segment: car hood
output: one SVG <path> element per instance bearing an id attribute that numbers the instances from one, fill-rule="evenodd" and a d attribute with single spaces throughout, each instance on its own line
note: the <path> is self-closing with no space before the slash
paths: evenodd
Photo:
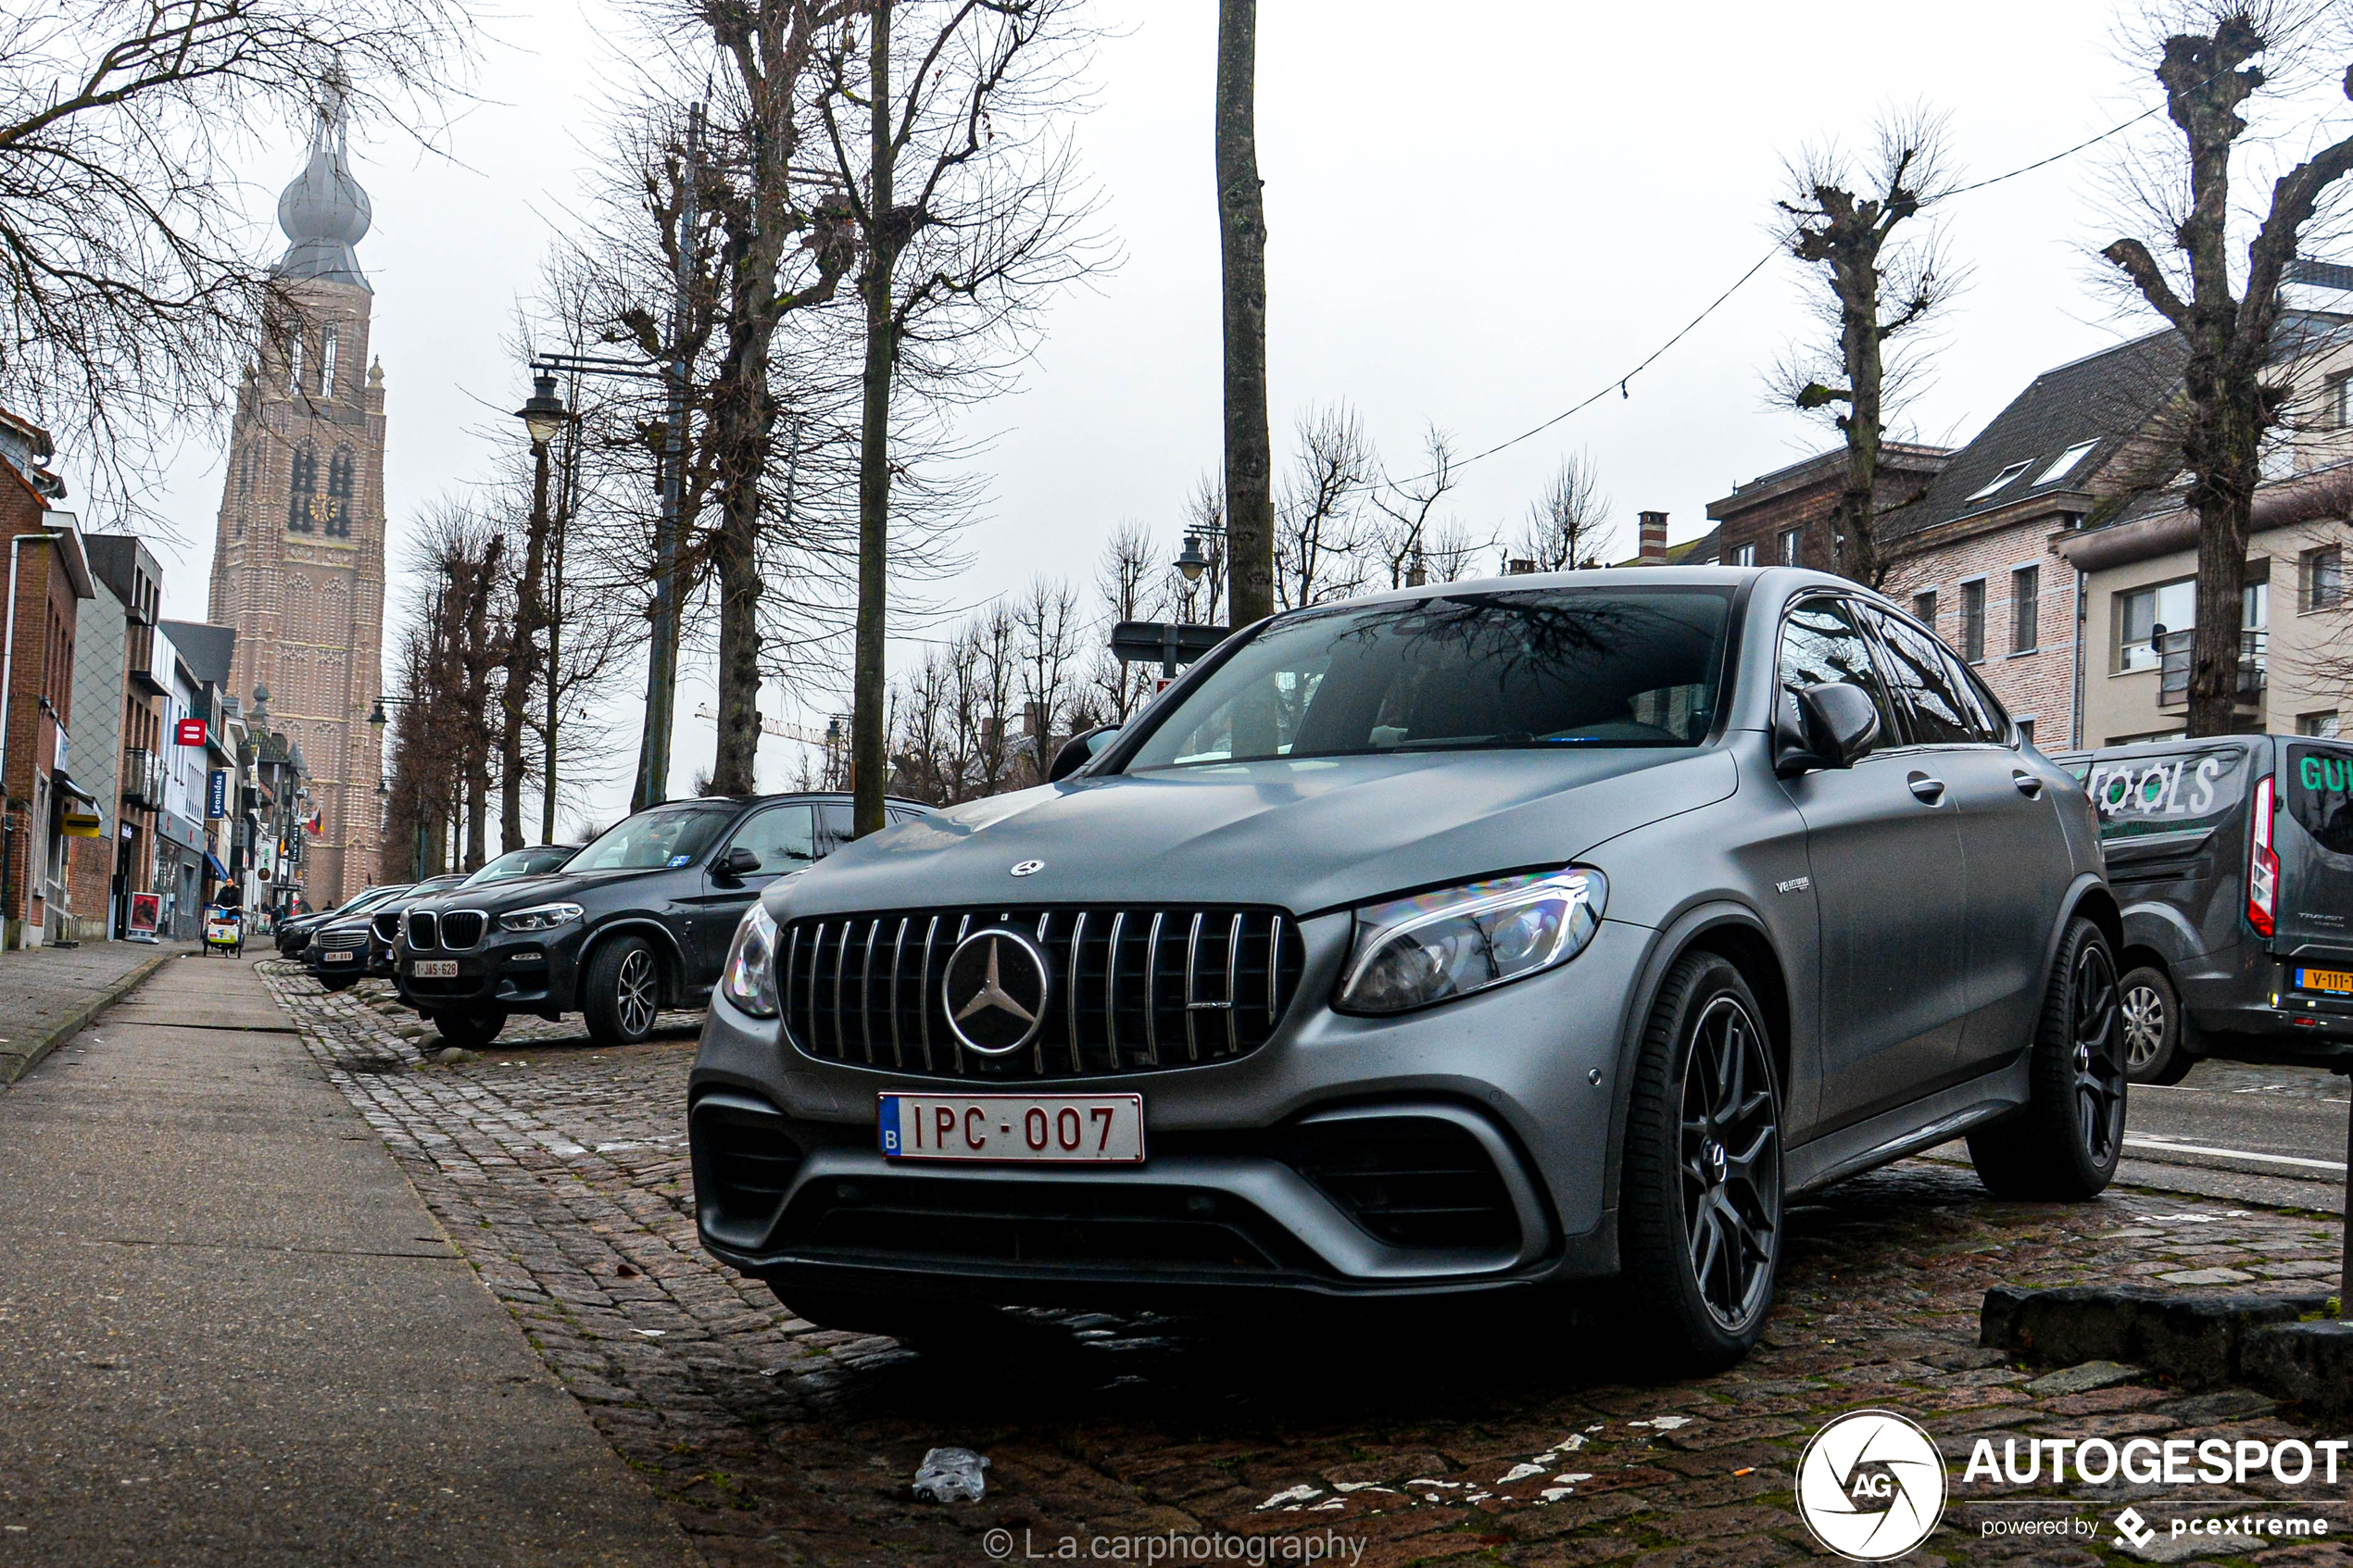
<path id="1" fill-rule="evenodd" d="M 592 899 L 631 883 L 655 877 L 674 876 L 687 868 L 664 867 L 579 872 L 558 872 L 505 879 L 473 887 L 449 889 L 419 902 L 438 909 L 464 908 L 500 913 L 554 901 Z"/>
<path id="2" fill-rule="evenodd" d="M 840 849 L 778 893 L 777 902 L 791 914 L 984 903 L 1226 902 L 1277 905 L 1303 916 L 1394 893 L 1512 870 L 1562 864 L 1631 829 L 1728 797 L 1737 786 L 1737 767 L 1726 751 L 1624 751 L 1580 753 L 1515 751 L 1444 756 L 1290 759 L 1076 780 L 977 801 L 904 823 Z M 1043 865 L 1016 879 L 1011 869 L 1031 859 Z"/>

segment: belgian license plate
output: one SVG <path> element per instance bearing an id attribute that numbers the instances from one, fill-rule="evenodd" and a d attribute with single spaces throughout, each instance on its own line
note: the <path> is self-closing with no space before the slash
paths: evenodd
<path id="1" fill-rule="evenodd" d="M 1068 1096 L 882 1094 L 878 1098 L 881 1153 L 892 1159 L 1073 1163 L 1138 1163 L 1144 1159 L 1141 1098 L 1134 1094 Z"/>
<path id="2" fill-rule="evenodd" d="M 2329 970 L 2298 969 L 2296 972 L 2296 986 L 2301 989 L 2353 994 L 2353 972 Z"/>
<path id="3" fill-rule="evenodd" d="M 459 976 L 459 966 L 456 960 L 421 960 L 412 961 L 409 972 L 412 978 L 454 979 Z"/>
<path id="4" fill-rule="evenodd" d="M 348 963 L 354 961 L 357 955 L 351 950 L 329 950 L 322 955 L 324 963 Z"/>

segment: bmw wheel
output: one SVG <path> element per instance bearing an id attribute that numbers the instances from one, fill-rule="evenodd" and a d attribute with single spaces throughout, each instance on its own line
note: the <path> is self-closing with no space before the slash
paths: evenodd
<path id="1" fill-rule="evenodd" d="M 1629 1106 L 1621 1204 L 1627 1300 L 1629 1315 L 1677 1369 L 1700 1372 L 1730 1365 L 1753 1348 L 1770 1306 L 1781 1242 L 1782 1182 L 1779 1104 L 1771 1046 L 1757 1002 L 1736 967 L 1718 955 L 1696 952 L 1682 959 L 1668 974 L 1647 1027 Z"/>
<path id="2" fill-rule="evenodd" d="M 2091 921 L 2077 916 L 2070 922 L 2056 961 L 2030 1060 L 2029 1103 L 1999 1121 L 1969 1133 L 1968 1142 L 1973 1165 L 1986 1187 L 1997 1197 L 2019 1200 L 2077 1201 L 2095 1196 L 2110 1183 L 2120 1154 L 2127 1095 L 2127 1036 L 2114 961 L 2105 935 Z"/>
<path id="3" fill-rule="evenodd" d="M 651 1032 L 661 1003 L 661 975 L 653 948 L 643 937 L 625 936 L 600 947 L 587 965 L 581 987 L 581 1007 L 591 1038 L 600 1046 L 611 1047 L 637 1043 Z"/>

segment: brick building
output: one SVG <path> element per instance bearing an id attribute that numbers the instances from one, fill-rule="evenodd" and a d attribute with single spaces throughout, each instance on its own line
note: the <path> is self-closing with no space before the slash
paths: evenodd
<path id="1" fill-rule="evenodd" d="M 130 892 L 154 890 L 157 765 L 163 741 L 163 719 L 157 700 L 168 689 L 169 671 L 159 683 L 154 668 L 161 567 L 144 542 L 132 534 L 87 534 L 83 542 L 95 588 L 93 599 L 82 605 L 74 671 L 74 725 L 69 748 L 69 765 L 75 780 L 97 797 L 107 819 L 103 840 L 74 850 L 70 894 L 83 940 L 123 936 Z"/>
<path id="2" fill-rule="evenodd" d="M 1735 486 L 1732 494 L 1709 504 L 1705 515 L 1718 523 L 1720 558 L 1726 565 L 1799 565 L 1821 571 L 1833 570 L 1832 519 L 1845 467 L 1845 449 L 1841 445 Z M 1947 448 L 1885 441 L 1875 491 L 1877 508 L 1882 514 L 1917 499 L 1953 455 Z"/>
<path id="3" fill-rule="evenodd" d="M 72 673 L 80 603 L 94 594 L 76 517 L 54 505 L 65 495 L 62 483 L 44 467 L 54 452 L 45 431 L 0 411 L 0 537 L 8 546 L 7 580 L 12 590 L 0 628 L 0 946 L 16 947 L 74 935 L 69 873 L 68 818 L 86 822 L 93 799 L 65 767 L 73 707 Z"/>
<path id="4" fill-rule="evenodd" d="M 383 472 L 385 420 L 383 368 L 368 360 L 372 294 L 353 249 L 371 225 L 370 203 L 347 169 L 341 119 L 321 120 L 305 170 L 281 195 L 277 218 L 290 244 L 274 274 L 285 285 L 293 314 L 248 372 L 237 396 L 214 552 L 208 621 L 235 630 L 232 689 L 241 696 L 267 688 L 276 726 L 307 758 L 321 832 L 306 846 L 308 895 L 322 909 L 374 879 L 379 848 L 380 740 L 365 719 L 379 693 L 385 567 Z"/>

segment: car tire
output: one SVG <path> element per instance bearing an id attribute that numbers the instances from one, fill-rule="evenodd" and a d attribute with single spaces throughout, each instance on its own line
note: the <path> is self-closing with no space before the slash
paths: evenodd
<path id="1" fill-rule="evenodd" d="M 649 1035 L 661 1004 L 661 977 L 659 961 L 650 943 L 642 937 L 623 936 L 599 947 L 586 966 L 581 981 L 580 1006 L 591 1039 L 599 1046 L 610 1047 L 641 1042 Z"/>
<path id="2" fill-rule="evenodd" d="M 2080 1201 L 2098 1195 L 2112 1180 L 2120 1153 L 2128 1089 L 2116 967 L 2106 937 L 2093 922 L 2079 916 L 2069 921 L 2053 969 L 2029 1061 L 2030 1097 L 2026 1106 L 1967 1135 L 1971 1160 L 1980 1179 L 1995 1197 L 2012 1200 Z"/>
<path id="3" fill-rule="evenodd" d="M 507 1022 L 507 1013 L 498 1010 L 485 1010 L 478 1011 L 436 1011 L 426 1016 L 447 1046 L 477 1048 L 487 1045 L 501 1033 Z"/>
<path id="4" fill-rule="evenodd" d="M 1645 1028 L 1629 1105 L 1620 1203 L 1623 1265 L 1619 1309 L 1665 1370 L 1683 1374 L 1721 1370 L 1753 1348 L 1769 1311 L 1781 1244 L 1782 1190 L 1780 1107 L 1764 1013 L 1738 969 L 1719 955 L 1695 952 L 1680 960 L 1667 976 Z"/>
<path id="5" fill-rule="evenodd" d="M 340 992 L 350 988 L 356 982 L 355 978 L 339 976 L 329 976 L 322 974 L 318 977 L 322 988 L 331 993 Z"/>
<path id="6" fill-rule="evenodd" d="M 2118 982 L 2127 1076 L 2133 1084 L 2176 1084 L 2194 1062 L 2190 1028 L 2175 987 L 2160 968 L 2143 964 L 2125 972 Z"/>

